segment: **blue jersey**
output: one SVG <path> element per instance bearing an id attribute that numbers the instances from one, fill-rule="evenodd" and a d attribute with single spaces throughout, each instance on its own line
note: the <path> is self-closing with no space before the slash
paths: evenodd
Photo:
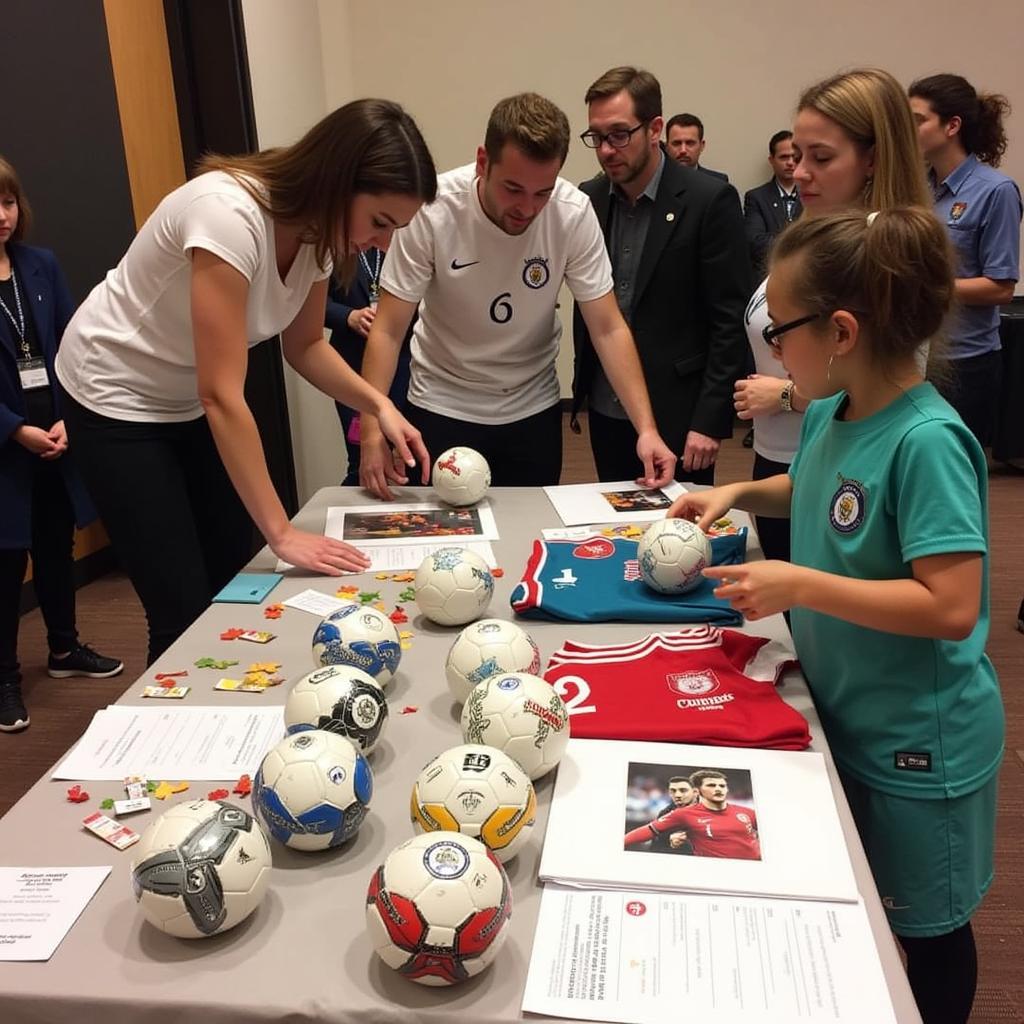
<path id="1" fill-rule="evenodd" d="M 529 618 L 591 622 L 608 621 L 739 624 L 743 617 L 725 601 L 712 596 L 716 584 L 706 578 L 695 589 L 683 594 L 667 595 L 654 592 L 643 583 L 637 556 L 638 542 L 630 539 L 595 536 L 584 540 L 536 540 L 522 580 L 513 591 L 510 603 L 516 614 Z M 746 534 L 744 530 L 737 534 L 712 538 L 712 565 L 737 564 L 745 560 Z"/>

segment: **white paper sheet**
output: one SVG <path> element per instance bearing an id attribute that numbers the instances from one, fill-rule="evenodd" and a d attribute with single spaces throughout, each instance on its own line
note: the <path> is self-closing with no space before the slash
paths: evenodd
<path id="1" fill-rule="evenodd" d="M 539 871 L 541 880 L 576 886 L 625 889 L 634 888 L 854 902 L 860 898 L 822 755 L 818 753 L 656 743 L 571 739 L 558 769 Z M 667 798 L 667 780 L 674 775 L 687 775 L 701 768 L 722 772 L 729 784 L 727 801 L 757 835 L 758 856 L 746 859 L 749 851 L 721 856 L 723 836 L 731 826 L 726 817 L 703 812 L 696 829 L 711 837 L 699 847 L 712 855 L 688 855 L 652 851 L 646 843 L 624 849 L 626 829 L 645 825 L 663 812 Z M 650 810 L 638 805 L 637 788 L 629 782 L 638 777 L 655 781 L 666 795 Z"/>
<path id="2" fill-rule="evenodd" d="M 359 576 L 371 573 L 416 570 L 427 556 L 444 547 L 460 547 L 476 553 L 493 569 L 498 564 L 490 541 L 469 541 L 459 538 L 449 538 L 443 541 L 436 541 L 424 543 L 369 546 L 358 545 L 370 559 L 370 566 L 361 573 L 343 572 L 342 576 Z M 279 560 L 276 568 L 278 572 L 284 572 L 294 567 Z"/>
<path id="3" fill-rule="evenodd" d="M 640 488 L 634 481 L 613 482 L 552 486 L 543 487 L 545 492 L 565 526 L 574 526 L 592 524 L 652 522 L 665 517 L 669 504 L 688 490 L 681 484 L 674 481 L 655 491 Z"/>
<path id="4" fill-rule="evenodd" d="M 697 1020 L 704 1024 L 791 1024 L 795 1021 L 837 1024 L 895 1024 L 895 1016 L 863 903 L 842 904 L 651 892 L 583 891 L 548 885 L 544 890 L 522 1007 L 523 1011 L 582 1019 L 642 1024 Z"/>
<path id="5" fill-rule="evenodd" d="M 63 939 L 110 873 L 111 866 L 94 867 L 0 867 L 0 961 L 48 961 Z"/>
<path id="6" fill-rule="evenodd" d="M 285 606 L 305 611 L 323 618 L 351 602 L 313 589 L 306 589 L 282 602 Z"/>
<path id="7" fill-rule="evenodd" d="M 129 775 L 145 775 L 148 779 L 234 781 L 244 774 L 254 775 L 266 751 L 284 736 L 283 707 L 147 707 L 115 705 L 98 712 L 75 747 L 54 772 L 51 778 L 87 781 L 120 780 Z"/>
<path id="8" fill-rule="evenodd" d="M 371 548 L 400 545 L 420 545 L 427 543 L 491 540 L 499 539 L 495 517 L 488 501 L 484 499 L 476 505 L 459 510 L 439 503 L 404 503 L 329 507 L 326 514 L 325 535 L 351 544 L 369 553 Z M 443 534 L 428 532 L 429 524 L 416 525 L 415 518 L 430 520 L 436 516 L 443 521 L 436 524 L 439 529 L 451 529 L 453 517 L 465 519 L 465 524 L 461 528 L 471 532 Z M 363 536 L 355 529 L 353 521 L 357 516 L 371 533 Z M 387 536 L 375 536 L 376 529 L 390 529 L 387 520 L 391 520 L 393 533 Z"/>

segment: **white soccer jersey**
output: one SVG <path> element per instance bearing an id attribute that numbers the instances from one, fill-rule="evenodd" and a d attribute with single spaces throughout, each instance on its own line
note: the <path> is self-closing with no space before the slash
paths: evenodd
<path id="1" fill-rule="evenodd" d="M 612 291 L 613 280 L 603 235 L 589 199 L 569 182 L 559 177 L 549 201 L 522 236 L 508 235 L 487 218 L 480 203 L 473 164 L 440 175 L 436 201 L 423 207 L 408 226 L 396 232 L 382 273 L 381 286 L 402 300 L 421 303 L 412 341 L 410 401 L 425 410 L 475 423 L 498 424 L 512 422 L 548 409 L 561 398 L 555 368 L 561 334 L 555 303 L 563 279 L 579 303 L 596 299 Z"/>

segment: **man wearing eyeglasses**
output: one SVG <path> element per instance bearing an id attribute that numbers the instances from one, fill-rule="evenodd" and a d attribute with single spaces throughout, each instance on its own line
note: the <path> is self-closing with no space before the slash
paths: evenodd
<path id="1" fill-rule="evenodd" d="M 558 483 L 562 456 L 562 417 L 555 365 L 562 329 L 555 310 L 559 287 L 565 280 L 593 337 L 604 370 L 614 384 L 634 430 L 634 449 L 625 475 L 653 488 L 672 480 L 676 457 L 658 434 L 634 343 L 614 297 L 611 270 L 595 215 L 585 195 L 558 175 L 569 148 L 569 122 L 557 105 L 530 92 L 500 101 L 492 112 L 476 163 L 439 175 L 437 200 L 423 207 L 407 227 L 397 230 L 381 275 L 379 306 L 367 340 L 362 372 L 365 379 L 387 390 L 393 377 L 401 343 L 419 303 L 419 317 L 414 328 L 407 416 L 420 430 L 428 450 L 436 455 L 457 444 L 480 450 L 490 465 L 494 485 L 538 486 Z M 376 421 L 364 415 L 361 425 L 360 483 L 380 498 L 392 498 L 390 484 L 408 482 L 408 467 L 396 465 Z"/>
<path id="2" fill-rule="evenodd" d="M 733 186 L 668 159 L 659 142 L 663 126 L 660 84 L 649 72 L 621 66 L 605 73 L 587 91 L 589 127 L 581 139 L 596 152 L 602 173 L 580 186 L 591 200 L 603 230 L 613 266 L 616 300 L 634 335 L 659 433 L 679 457 L 676 479 L 711 484 L 720 441 L 733 433 L 733 382 L 745 373 L 747 346 L 742 317 L 752 285 L 744 225 L 738 196 Z M 614 384 L 601 369 L 584 315 L 574 316 L 576 358 L 574 413 L 588 401 L 591 444 L 601 481 L 627 479 L 627 455 L 636 440 Z"/>

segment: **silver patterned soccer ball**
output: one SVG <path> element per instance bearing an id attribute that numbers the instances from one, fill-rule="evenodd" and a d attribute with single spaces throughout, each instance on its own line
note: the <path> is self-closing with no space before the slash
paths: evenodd
<path id="1" fill-rule="evenodd" d="M 490 570 L 483 558 L 467 549 L 453 546 L 441 548 L 426 557 L 418 568 L 415 578 L 415 599 L 421 613 L 430 620 L 442 625 L 461 625 L 476 619 L 490 602 L 494 588 L 494 581 Z"/>
<path id="2" fill-rule="evenodd" d="M 496 673 L 523 671 L 536 675 L 540 672 L 540 655 L 536 643 L 519 625 L 507 620 L 487 618 L 471 623 L 462 630 L 450 649 L 447 658 L 445 668 L 448 685 L 454 699 L 461 704 L 465 702 L 473 686 Z"/>
<path id="3" fill-rule="evenodd" d="M 372 676 L 358 669 L 339 665 L 329 665 L 304 675 L 296 682 L 287 698 L 284 713 L 286 729 L 289 734 L 307 730 L 324 730 L 349 739 L 363 755 L 369 754 L 380 740 L 388 720 L 388 704 L 382 688 Z"/>
<path id="4" fill-rule="evenodd" d="M 655 591 L 666 594 L 680 594 L 696 588 L 703 580 L 702 570 L 712 563 L 710 540 L 696 524 L 679 518 L 666 518 L 655 522 L 647 529 L 638 544 L 637 556 L 643 581 Z"/>

